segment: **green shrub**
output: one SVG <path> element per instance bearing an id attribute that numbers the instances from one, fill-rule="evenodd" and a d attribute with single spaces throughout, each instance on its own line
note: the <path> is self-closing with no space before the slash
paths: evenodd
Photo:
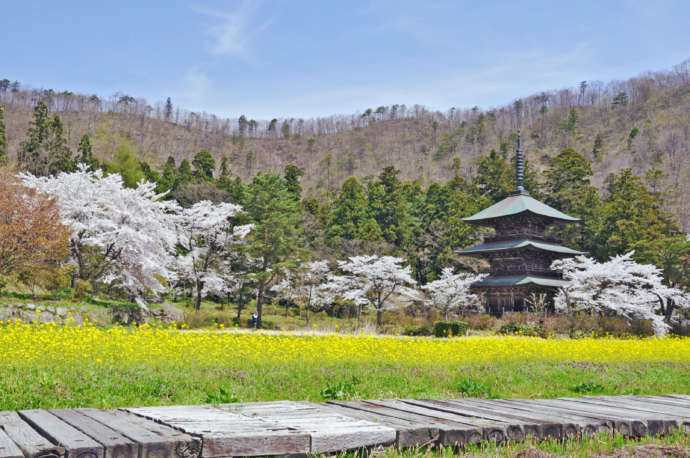
<path id="1" fill-rule="evenodd" d="M 433 335 L 433 329 L 429 326 L 424 325 L 418 326 L 413 325 L 405 327 L 403 334 L 409 336 L 429 336 Z"/>
<path id="2" fill-rule="evenodd" d="M 586 382 L 570 387 L 569 390 L 578 393 L 600 393 L 604 391 L 605 387 L 599 384 L 588 382 Z"/>
<path id="3" fill-rule="evenodd" d="M 326 400 L 337 400 L 350 398 L 357 396 L 356 387 L 361 381 L 357 378 L 352 376 L 352 379 L 343 381 L 333 384 L 328 383 L 326 387 L 321 392 L 321 396 Z"/>
<path id="4" fill-rule="evenodd" d="M 229 325 L 235 327 L 233 326 L 238 326 L 244 328 L 254 328 L 253 322 L 251 317 L 244 318 L 243 316 L 239 322 L 236 316 L 230 320 Z M 262 329 L 269 330 L 277 330 L 281 328 L 272 318 L 262 317 Z"/>
<path id="5" fill-rule="evenodd" d="M 66 287 L 68 288 L 61 288 L 57 290 L 56 289 L 55 295 L 58 299 L 62 299 L 63 300 L 72 298 L 74 294 L 74 290 L 72 288 Z"/>
<path id="6" fill-rule="evenodd" d="M 494 397 L 491 392 L 491 387 L 486 384 L 469 377 L 460 380 L 457 390 L 464 396 L 471 397 L 480 397 L 484 396 L 489 397 Z"/>
<path id="7" fill-rule="evenodd" d="M 86 302 L 90 303 L 90 304 L 104 307 L 108 308 L 117 307 L 115 306 L 122 307 L 129 307 L 138 309 L 139 307 L 137 304 L 129 302 L 121 301 L 112 301 L 99 299 L 89 296 L 86 298 Z"/>
<path id="8" fill-rule="evenodd" d="M 84 298 L 90 294 L 93 290 L 93 287 L 89 281 L 81 279 L 77 279 L 75 282 L 74 294 L 74 298 L 80 299 Z"/>
<path id="9" fill-rule="evenodd" d="M 503 335 L 517 335 L 539 337 L 543 338 L 547 337 L 547 332 L 540 326 L 536 324 L 524 323 L 518 323 L 512 322 L 502 326 L 497 333 Z"/>
<path id="10" fill-rule="evenodd" d="M 239 399 L 235 393 L 231 391 L 227 391 L 220 386 L 217 392 L 208 393 L 203 403 L 212 404 L 220 404 L 235 403 L 239 402 Z"/>
<path id="11" fill-rule="evenodd" d="M 439 321 L 434 323 L 434 336 L 439 337 L 450 337 L 457 336 L 466 335 L 469 326 L 467 323 L 459 321 Z"/>

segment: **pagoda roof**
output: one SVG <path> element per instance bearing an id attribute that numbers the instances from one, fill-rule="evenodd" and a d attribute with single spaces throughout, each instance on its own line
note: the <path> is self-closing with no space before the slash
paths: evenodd
<path id="1" fill-rule="evenodd" d="M 506 250 L 531 247 L 541 250 L 570 255 L 580 255 L 585 253 L 571 249 L 555 243 L 525 239 L 500 241 L 485 243 L 472 247 L 455 251 L 460 254 L 471 254 Z"/>
<path id="2" fill-rule="evenodd" d="M 489 277 L 477 282 L 473 283 L 472 286 L 477 287 L 490 287 L 511 286 L 515 286 L 531 284 L 548 287 L 564 287 L 568 285 L 570 281 L 554 278 L 544 277 L 534 275 L 525 274 L 521 275 L 511 276 Z"/>
<path id="3" fill-rule="evenodd" d="M 512 195 L 489 207 L 471 216 L 463 218 L 464 221 L 472 222 L 476 222 L 498 218 L 527 212 L 566 222 L 575 222 L 581 219 L 572 217 L 557 210 L 537 200 L 525 193 L 521 193 Z"/>

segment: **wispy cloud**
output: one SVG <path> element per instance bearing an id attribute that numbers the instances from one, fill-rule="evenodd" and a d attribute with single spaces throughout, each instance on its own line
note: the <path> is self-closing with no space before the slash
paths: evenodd
<path id="1" fill-rule="evenodd" d="M 252 40 L 270 26 L 272 19 L 256 23 L 255 16 L 261 2 L 257 0 L 253 1 L 243 0 L 231 11 L 221 11 L 198 7 L 192 8 L 198 13 L 212 19 L 205 30 L 211 39 L 209 50 L 210 54 L 245 58 L 249 57 L 251 52 L 250 47 Z"/>
<path id="2" fill-rule="evenodd" d="M 193 110 L 201 109 L 208 110 L 209 102 L 213 99 L 214 89 L 213 84 L 206 74 L 197 68 L 192 68 L 185 73 L 180 83 L 180 88 L 177 92 L 177 98 L 181 104 Z"/>

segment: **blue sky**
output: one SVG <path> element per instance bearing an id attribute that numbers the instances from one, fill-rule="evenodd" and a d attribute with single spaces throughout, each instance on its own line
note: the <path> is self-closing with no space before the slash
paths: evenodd
<path id="1" fill-rule="evenodd" d="M 538 91 L 573 86 L 582 80 L 625 79 L 645 71 L 667 69 L 690 57 L 690 1 L 483 1 L 335 1 L 149 0 L 106 2 L 37 0 L 21 2 L 4 2 L 0 11 L 0 77 L 17 80 L 35 87 L 91 93 L 106 97 L 118 92 L 149 99 L 150 104 L 170 96 L 176 106 L 235 118 L 243 113 L 250 118 L 307 117 L 354 112 L 381 105 L 418 103 L 437 109 L 498 106 Z"/>

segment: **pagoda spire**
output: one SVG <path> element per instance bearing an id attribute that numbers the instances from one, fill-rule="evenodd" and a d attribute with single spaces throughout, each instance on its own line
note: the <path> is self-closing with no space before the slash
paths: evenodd
<path id="1" fill-rule="evenodd" d="M 518 128 L 517 135 L 516 165 L 516 189 L 510 195 L 528 195 L 529 193 L 524 187 L 524 159 L 522 150 L 521 145 L 521 133 Z"/>

